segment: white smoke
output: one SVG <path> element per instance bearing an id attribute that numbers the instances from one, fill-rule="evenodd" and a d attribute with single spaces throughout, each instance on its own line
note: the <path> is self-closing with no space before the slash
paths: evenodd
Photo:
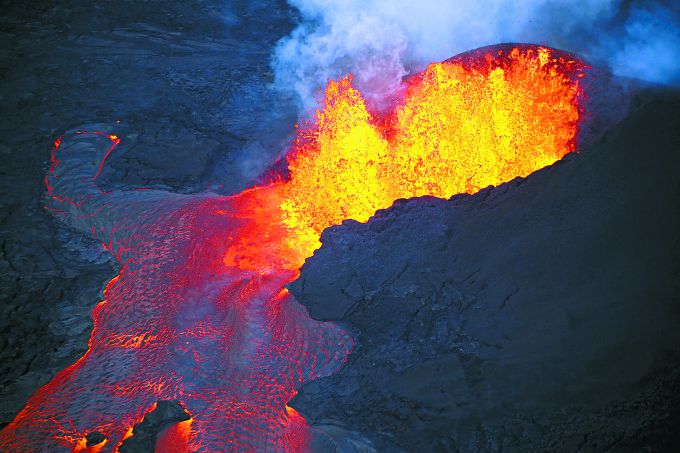
<path id="1" fill-rule="evenodd" d="M 610 67 L 614 73 L 661 83 L 680 83 L 680 45 L 679 12 L 656 1 L 632 0 L 466 0 L 287 0 L 300 12 L 301 22 L 291 35 L 281 40 L 276 47 L 272 62 L 278 88 L 296 92 L 304 109 L 316 106 L 316 96 L 327 80 L 353 72 L 357 84 L 375 108 L 379 108 L 395 93 L 404 75 L 421 69 L 429 62 L 440 61 L 461 52 L 482 46 L 504 42 L 527 42 L 551 46 L 576 53 Z"/>
<path id="2" fill-rule="evenodd" d="M 640 5 L 634 6 L 628 19 L 624 24 L 622 36 L 617 39 L 603 41 L 599 50 L 601 55 L 610 55 L 609 62 L 614 72 L 618 74 L 670 85 L 680 85 L 680 10 L 668 8 L 654 2 L 647 2 L 644 7 Z M 680 4 L 675 7 L 680 9 Z"/>

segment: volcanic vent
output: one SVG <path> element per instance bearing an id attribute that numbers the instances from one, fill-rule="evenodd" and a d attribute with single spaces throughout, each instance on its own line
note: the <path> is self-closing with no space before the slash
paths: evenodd
<path id="1" fill-rule="evenodd" d="M 103 193 L 94 182 L 119 139 L 109 133 L 72 132 L 56 142 L 47 183 L 53 205 L 70 224 L 97 237 L 121 263 L 121 273 L 108 283 L 104 300 L 93 309 L 94 327 L 86 354 L 33 395 L 26 406 L 0 436 L 0 444 L 12 451 L 114 451 L 132 434 L 132 427 L 154 408 L 158 400 L 178 400 L 192 418 L 170 428 L 157 440 L 158 451 L 301 450 L 309 443 L 310 429 L 303 418 L 286 405 L 304 382 L 336 372 L 352 349 L 352 338 L 338 326 L 313 320 L 284 287 L 295 278 L 302 263 L 318 248 L 321 231 L 348 218 L 365 222 L 377 209 L 386 208 L 396 199 L 426 195 L 445 198 L 527 175 L 573 151 L 582 113 L 584 64 L 566 53 L 533 45 L 504 45 L 481 49 L 438 63 L 409 79 L 402 98 L 389 114 L 372 115 L 360 92 L 353 87 L 351 75 L 329 83 L 322 103 L 313 121 L 300 126 L 288 158 L 288 173 L 233 196 L 175 194 L 152 190 Z M 86 442 L 93 432 L 99 443 Z"/>

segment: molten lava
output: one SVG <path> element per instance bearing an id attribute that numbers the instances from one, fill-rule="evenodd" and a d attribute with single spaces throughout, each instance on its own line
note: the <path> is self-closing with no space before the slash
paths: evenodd
<path id="1" fill-rule="evenodd" d="M 282 206 L 285 224 L 297 232 L 296 237 L 307 256 L 320 245 L 318 241 L 321 231 L 348 218 L 364 222 L 379 209 L 387 208 L 397 199 L 428 195 L 444 198 L 460 193 L 473 193 L 482 188 L 525 176 L 556 161 L 575 148 L 575 140 L 582 111 L 580 79 L 584 76 L 584 65 L 571 56 L 542 47 L 528 46 L 500 47 L 484 49 L 439 63 L 431 64 L 425 71 L 408 80 L 403 100 L 388 117 L 373 116 L 369 112 L 360 92 L 353 88 L 351 75 L 328 84 L 322 109 L 317 112 L 315 122 L 300 130 L 288 159 L 290 178 Z"/>
<path id="2" fill-rule="evenodd" d="M 103 300 L 93 311 L 94 325 L 87 354 L 35 393 L 11 424 L 0 433 L 0 446 L 9 451 L 115 451 L 134 433 L 131 428 L 153 409 L 158 400 L 178 400 L 192 418 L 163 431 L 156 442 L 158 451 L 297 451 L 305 449 L 311 432 L 304 419 L 286 404 L 305 382 L 336 372 L 352 349 L 352 337 L 338 326 L 313 320 L 284 287 L 297 276 L 299 267 L 319 245 L 320 233 L 347 218 L 365 222 L 376 210 L 390 206 L 398 198 L 427 195 L 447 197 L 527 175 L 574 150 L 581 115 L 583 64 L 569 55 L 541 47 L 521 45 L 482 49 L 431 66 L 407 81 L 403 97 L 390 114 L 372 114 L 349 76 L 329 83 L 315 120 L 299 129 L 288 158 L 289 176 L 229 197 L 206 194 L 188 196 L 158 191 L 101 192 L 94 182 L 111 150 L 121 141 L 115 135 L 78 133 L 55 143 L 52 166 L 46 180 L 51 200 L 70 224 L 96 236 L 121 263 L 121 273 L 107 284 Z M 86 435 L 98 431 L 106 440 L 88 447 Z"/>

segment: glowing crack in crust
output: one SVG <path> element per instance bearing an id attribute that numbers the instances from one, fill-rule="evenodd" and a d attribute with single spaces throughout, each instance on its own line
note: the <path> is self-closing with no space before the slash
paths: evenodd
<path id="1" fill-rule="evenodd" d="M 305 382 L 338 371 L 354 345 L 348 333 L 334 324 L 314 321 L 284 287 L 297 277 L 299 268 L 318 246 L 321 231 L 348 218 L 365 221 L 378 209 L 389 207 L 395 199 L 425 195 L 447 197 L 527 175 L 573 151 L 582 111 L 582 79 L 586 66 L 567 54 L 538 46 L 514 45 L 480 49 L 431 66 L 408 80 L 403 97 L 388 115 L 372 115 L 349 77 L 330 82 L 315 120 L 300 127 L 288 158 L 289 174 L 233 196 L 175 194 L 157 190 L 102 192 L 94 182 L 120 138 L 107 132 L 73 132 L 55 142 L 52 164 L 46 180 L 52 208 L 71 225 L 95 236 L 119 260 L 122 271 L 107 284 L 103 300 L 93 310 L 94 325 L 87 353 L 35 393 L 10 425 L 0 433 L 0 446 L 7 451 L 114 452 L 159 400 L 178 400 L 192 417 L 165 430 L 157 441 L 157 451 L 298 451 L 307 449 L 311 433 L 306 421 L 286 404 Z M 97 431 L 106 439 L 88 447 L 86 436 Z"/>

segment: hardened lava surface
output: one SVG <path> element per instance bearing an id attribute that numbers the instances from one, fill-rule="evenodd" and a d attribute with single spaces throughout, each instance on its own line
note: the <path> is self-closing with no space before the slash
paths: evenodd
<path id="1" fill-rule="evenodd" d="M 108 283 L 104 300 L 93 310 L 94 326 L 87 354 L 38 391 L 0 437 L 0 444 L 11 451 L 111 451 L 131 434 L 131 429 L 160 400 L 179 400 L 192 419 L 176 426 L 163 439 L 170 445 L 181 445 L 180 451 L 221 451 L 226 447 L 243 450 L 300 450 L 306 442 L 305 421 L 285 405 L 302 381 L 336 371 L 351 348 L 351 339 L 338 327 L 311 320 L 304 309 L 294 302 L 283 286 L 296 275 L 273 262 L 257 271 L 224 266 L 228 235 L 249 235 L 261 206 L 255 200 L 246 210 L 243 199 L 260 196 L 258 189 L 234 197 L 186 196 L 147 190 L 106 194 L 98 190 L 91 179 L 119 139 L 105 134 L 76 133 L 68 134 L 55 145 L 53 165 L 46 182 L 67 221 L 101 240 L 121 264 L 121 273 Z M 88 449 L 85 437 L 92 432 L 102 433 L 106 440 Z M 250 238 L 266 247 L 267 237 Z"/>
<path id="2" fill-rule="evenodd" d="M 346 219 L 365 221 L 377 210 L 388 207 L 397 199 L 427 195 L 444 198 L 463 192 L 473 193 L 490 184 L 498 184 L 549 165 L 574 149 L 582 111 L 582 79 L 587 68 L 578 59 L 544 47 L 508 45 L 479 50 L 473 62 L 454 59 L 434 64 L 406 83 L 403 97 L 387 115 L 372 114 L 349 76 L 331 83 L 313 120 L 299 128 L 288 159 L 288 173 L 232 196 L 175 194 L 156 190 L 102 191 L 96 182 L 108 157 L 122 140 L 105 129 L 71 132 L 56 141 L 46 184 L 54 214 L 100 241 L 121 265 L 120 273 L 107 284 L 103 301 L 93 309 L 94 326 L 86 354 L 34 394 L 15 420 L 0 433 L 0 445 L 13 451 L 115 451 L 158 401 L 177 400 L 191 418 L 165 430 L 156 443 L 157 451 L 301 451 L 310 444 L 310 429 L 303 418 L 286 405 L 303 383 L 338 371 L 353 348 L 353 338 L 338 326 L 313 320 L 286 290 L 306 258 L 318 247 L 321 231 Z"/>

